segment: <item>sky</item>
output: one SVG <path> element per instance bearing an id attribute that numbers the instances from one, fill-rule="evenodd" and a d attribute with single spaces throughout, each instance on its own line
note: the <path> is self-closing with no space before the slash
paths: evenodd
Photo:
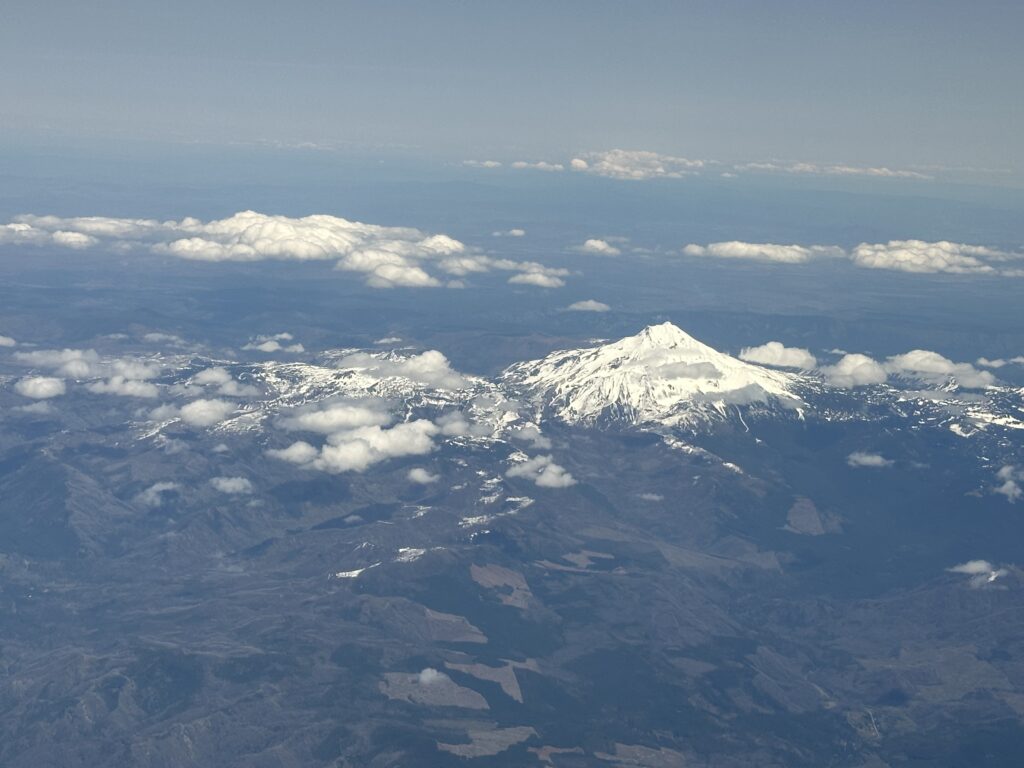
<path id="1" fill-rule="evenodd" d="M 725 163 L 810 163 L 988 174 L 994 183 L 1016 184 L 1022 137 L 1024 47 L 1019 44 L 1024 8 L 1019 2 L 743 2 L 395 2 L 167 2 L 8 0 L 0 30 L 0 139 L 5 144 L 102 138 L 221 144 L 313 145 L 337 149 L 404 151 L 427 157 L 563 163 L 583 153 L 622 148 Z"/>

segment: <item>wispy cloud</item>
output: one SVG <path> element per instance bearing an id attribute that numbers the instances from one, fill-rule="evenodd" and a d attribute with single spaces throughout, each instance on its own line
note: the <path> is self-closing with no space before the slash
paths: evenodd
<path id="1" fill-rule="evenodd" d="M 566 307 L 567 311 L 580 312 L 606 312 L 610 310 L 610 305 L 593 299 L 588 299 L 574 302 Z"/>
<path id="2" fill-rule="evenodd" d="M 637 181 L 658 178 L 679 178 L 693 174 L 706 166 L 705 161 L 658 153 L 652 151 L 614 149 L 605 151 L 584 153 L 573 158 L 569 164 L 573 171 L 616 179 Z"/>
<path id="3" fill-rule="evenodd" d="M 996 473 L 997 484 L 994 490 L 995 493 L 1005 496 L 1009 502 L 1014 503 L 1024 496 L 1024 490 L 1021 486 L 1024 481 L 1024 467 L 1009 465 L 1005 465 Z"/>
<path id="4" fill-rule="evenodd" d="M 969 576 L 968 583 L 971 588 L 981 588 L 998 580 L 1008 574 L 1008 569 L 995 566 L 987 560 L 972 560 L 945 569 L 949 572 Z"/>
<path id="5" fill-rule="evenodd" d="M 893 466 L 894 462 L 877 453 L 873 453 L 860 451 L 856 451 L 849 454 L 847 458 L 847 463 L 850 467 L 857 468 L 885 468 Z"/>

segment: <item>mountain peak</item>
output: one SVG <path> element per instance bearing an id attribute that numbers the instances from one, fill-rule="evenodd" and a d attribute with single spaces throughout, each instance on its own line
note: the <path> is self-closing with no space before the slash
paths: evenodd
<path id="1" fill-rule="evenodd" d="M 570 422 L 591 421 L 607 415 L 620 416 L 635 422 L 658 421 L 668 425 L 696 421 L 723 414 L 728 406 L 767 402 L 771 400 L 790 401 L 799 400 L 794 393 L 795 376 L 744 362 L 704 344 L 670 322 L 645 327 L 638 334 L 596 347 L 556 352 L 540 360 L 514 365 L 505 372 L 504 380 L 529 392 L 542 407 L 553 409 L 562 419 Z"/>
<path id="2" fill-rule="evenodd" d="M 697 340 L 669 321 L 662 323 L 648 326 L 635 336 L 630 338 L 645 340 L 657 345 L 670 346 L 677 346 L 682 343 L 693 342 Z"/>

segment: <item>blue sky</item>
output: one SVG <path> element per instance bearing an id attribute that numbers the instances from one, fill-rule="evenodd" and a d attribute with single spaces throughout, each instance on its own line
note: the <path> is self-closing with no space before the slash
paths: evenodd
<path id="1" fill-rule="evenodd" d="M 6 2 L 0 33 L 0 137 L 5 143 L 101 137 L 220 143 L 245 142 L 311 143 L 339 148 L 402 150 L 426 156 L 566 161 L 576 153 L 622 147 L 732 163 L 770 160 L 911 168 L 990 168 L 997 183 L 1016 173 L 1021 147 L 1024 5 L 1012 2 L 605 2 L 246 2 L 142 4 L 112 0 L 90 2 Z"/>

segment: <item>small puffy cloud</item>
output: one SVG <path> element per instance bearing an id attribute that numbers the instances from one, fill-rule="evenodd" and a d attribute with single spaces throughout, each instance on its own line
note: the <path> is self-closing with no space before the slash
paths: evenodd
<path id="1" fill-rule="evenodd" d="M 767 243 L 750 243 L 737 241 L 711 243 L 706 245 L 690 244 L 683 248 L 683 254 L 692 256 L 748 260 L 794 264 L 801 264 L 819 257 L 833 257 L 842 255 L 843 251 L 837 247 L 816 245 L 804 246 L 794 244 L 786 245 Z"/>
<path id="2" fill-rule="evenodd" d="M 424 455 L 433 451 L 435 447 L 432 437 L 440 431 L 433 422 L 421 419 L 399 424 L 387 429 L 376 426 L 363 427 L 350 431 L 335 433 L 328 437 L 328 443 L 322 447 L 320 454 L 312 463 L 312 467 L 333 473 L 350 471 L 361 472 L 374 465 L 390 458 L 415 455 Z"/>
<path id="3" fill-rule="evenodd" d="M 433 668 L 427 667 L 420 672 L 417 677 L 417 681 L 419 685 L 426 686 L 440 682 L 445 681 L 449 679 L 447 675 Z"/>
<path id="4" fill-rule="evenodd" d="M 581 245 L 574 248 L 581 253 L 593 255 L 608 256 L 612 257 L 621 255 L 621 250 L 604 239 L 592 238 L 587 240 Z"/>
<path id="5" fill-rule="evenodd" d="M 824 366 L 818 369 L 828 383 L 838 387 L 849 388 L 884 383 L 887 379 L 888 375 L 884 367 L 873 359 L 865 355 L 856 353 L 845 354 L 836 364 L 829 366 Z"/>
<path id="6" fill-rule="evenodd" d="M 184 346 L 188 344 L 184 339 L 177 335 L 160 332 L 151 332 L 143 335 L 142 340 L 148 343 L 157 344 L 165 344 L 173 346 Z"/>
<path id="7" fill-rule="evenodd" d="M 218 365 L 201 371 L 194 376 L 192 381 L 201 386 L 215 387 L 219 394 L 232 397 L 255 396 L 259 394 L 259 390 L 252 386 L 242 384 L 235 380 L 227 369 Z"/>
<path id="8" fill-rule="evenodd" d="M 332 401 L 298 409 L 280 419 L 279 423 L 282 428 L 293 431 L 302 431 L 325 434 L 367 426 L 384 426 L 394 419 L 387 409 L 384 401 L 373 399 Z"/>
<path id="9" fill-rule="evenodd" d="M 11 337 L 3 335 L 0 335 L 0 347 L 13 347 L 17 345 L 17 343 L 15 339 Z"/>
<path id="10" fill-rule="evenodd" d="M 904 354 L 889 357 L 885 367 L 889 372 L 908 376 L 936 384 L 944 383 L 950 378 L 954 378 L 963 387 L 971 389 L 990 387 L 997 381 L 991 372 L 978 370 L 970 363 L 956 363 L 933 351 L 923 350 L 913 350 Z"/>
<path id="11" fill-rule="evenodd" d="M 848 454 L 847 463 L 850 467 L 857 468 L 883 468 L 890 467 L 895 463 L 891 460 L 887 459 L 880 454 L 858 451 Z"/>
<path id="12" fill-rule="evenodd" d="M 144 506 L 151 507 L 158 507 L 162 505 L 164 500 L 163 494 L 180 490 L 180 485 L 175 482 L 164 481 L 155 483 L 136 496 L 136 501 Z"/>
<path id="13" fill-rule="evenodd" d="M 651 151 L 614 149 L 606 151 L 582 154 L 572 159 L 570 166 L 573 171 L 622 180 L 645 180 L 657 178 L 678 178 L 695 173 L 705 166 L 704 161 L 656 153 Z"/>
<path id="14" fill-rule="evenodd" d="M 17 393 L 25 397 L 41 400 L 64 395 L 67 390 L 63 379 L 50 377 L 36 376 L 23 378 L 15 383 L 14 388 Z"/>
<path id="15" fill-rule="evenodd" d="M 440 479 L 440 475 L 431 473 L 427 470 L 421 467 L 417 467 L 409 470 L 407 477 L 411 482 L 418 484 L 431 484 L 436 482 Z"/>
<path id="16" fill-rule="evenodd" d="M 1004 568 L 998 568 L 986 560 L 972 560 L 946 569 L 950 572 L 969 576 L 968 584 L 972 588 L 980 588 L 992 583 L 1008 574 L 1008 570 Z"/>
<path id="17" fill-rule="evenodd" d="M 561 278 L 548 274 L 540 272 L 525 272 L 513 276 L 508 279 L 509 284 L 528 285 L 546 288 L 555 288 L 562 287 L 566 284 Z"/>
<path id="18" fill-rule="evenodd" d="M 74 378 L 84 378 L 94 375 L 96 368 L 100 361 L 99 354 L 94 350 L 65 349 L 61 350 L 36 350 L 25 352 L 15 352 L 12 357 L 17 361 L 34 367 L 50 369 L 62 375 Z"/>
<path id="19" fill-rule="evenodd" d="M 286 448 L 268 450 L 267 454 L 273 458 L 310 468 L 335 473 L 351 471 L 361 472 L 374 465 L 394 457 L 428 454 L 435 449 L 434 436 L 444 433 L 444 428 L 428 420 L 421 419 L 385 428 L 391 417 L 383 408 L 383 404 L 366 401 L 365 405 L 354 403 L 336 403 L 324 408 L 307 410 L 281 420 L 281 424 L 286 428 L 327 433 L 326 443 L 319 449 L 303 441 L 296 442 Z"/>
<path id="20" fill-rule="evenodd" d="M 536 449 L 549 449 L 553 446 L 551 440 L 542 434 L 539 428 L 533 424 L 527 424 L 522 427 L 511 432 L 510 435 L 513 439 L 523 441 L 527 443 L 532 447 Z"/>
<path id="21" fill-rule="evenodd" d="M 876 269 L 885 269 L 916 273 L 993 274 L 1000 270 L 993 264 L 1023 257 L 1019 254 L 1015 254 L 990 248 L 946 241 L 928 242 L 917 240 L 895 240 L 880 244 L 862 243 L 852 250 L 850 258 L 857 266 Z"/>
<path id="22" fill-rule="evenodd" d="M 610 310 L 610 306 L 602 302 L 592 299 L 576 301 L 567 307 L 567 311 L 582 312 L 606 312 Z"/>
<path id="23" fill-rule="evenodd" d="M 539 455 L 514 465 L 505 472 L 507 477 L 520 477 L 530 479 L 539 487 L 554 488 L 563 488 L 575 485 L 576 481 L 571 474 L 562 467 L 555 463 L 551 455 Z"/>
<path id="24" fill-rule="evenodd" d="M 817 359 L 805 348 L 788 347 L 777 341 L 770 341 L 760 346 L 750 347 L 742 349 L 739 356 L 742 360 L 759 364 L 780 367 L 798 368 L 804 370 L 810 370 L 817 367 Z"/>
<path id="25" fill-rule="evenodd" d="M 479 437 L 489 435 L 491 431 L 486 425 L 471 423 L 462 412 L 452 411 L 441 416 L 435 421 L 442 435 L 457 437 Z"/>
<path id="26" fill-rule="evenodd" d="M 49 415 L 55 410 L 49 402 L 44 400 L 42 400 L 29 404 L 15 407 L 16 412 L 38 415 Z"/>
<path id="27" fill-rule="evenodd" d="M 664 496 L 656 493 L 645 492 L 640 494 L 640 498 L 645 501 L 654 502 L 659 502 L 664 501 Z"/>
<path id="28" fill-rule="evenodd" d="M 388 337 L 383 337 L 374 341 L 374 345 L 392 345 L 402 343 L 403 339 L 401 337 L 393 336 L 386 336 Z"/>
<path id="29" fill-rule="evenodd" d="M 526 231 L 521 228 L 512 228 L 512 229 L 496 231 L 492 232 L 492 236 L 497 237 L 507 237 L 520 238 L 526 236 Z"/>
<path id="30" fill-rule="evenodd" d="M 76 250 L 87 248 L 95 245 L 99 242 L 97 238 L 80 232 L 70 231 L 55 228 L 51 229 L 40 227 L 21 221 L 18 221 L 4 225 L 0 225 L 0 244 L 47 246 L 59 246 Z"/>
<path id="31" fill-rule="evenodd" d="M 318 456 L 319 452 L 317 448 L 305 441 L 296 441 L 286 448 L 282 449 L 269 449 L 266 453 L 270 457 L 291 463 L 301 465 L 308 465 Z"/>
<path id="32" fill-rule="evenodd" d="M 196 384 L 203 385 L 222 385 L 227 383 L 233 381 L 232 377 L 225 367 L 216 366 L 201 371 L 194 376 L 193 380 Z"/>
<path id="33" fill-rule="evenodd" d="M 242 477 L 235 477 L 222 476 L 211 478 L 210 484 L 217 490 L 223 493 L 233 495 L 248 494 L 252 493 L 253 489 L 252 483 L 246 478 Z"/>
<path id="34" fill-rule="evenodd" d="M 253 350 L 268 353 L 282 351 L 293 353 L 301 353 L 306 351 L 301 343 L 288 344 L 294 340 L 294 338 L 291 333 L 283 332 L 278 334 L 268 335 L 259 335 L 241 348 L 244 350 Z"/>
<path id="35" fill-rule="evenodd" d="M 116 394 L 132 394 L 129 390 L 133 389 L 137 392 L 152 392 L 151 386 L 139 386 L 141 381 L 159 376 L 160 368 L 156 363 L 130 358 L 103 358 L 93 349 L 64 349 L 60 350 L 38 350 L 14 352 L 13 357 L 17 362 L 37 368 L 44 368 L 62 376 L 79 379 L 110 377 L 110 381 L 98 388 L 89 387 L 94 391 Z M 139 394 L 134 396 L 151 396 Z"/>
<path id="36" fill-rule="evenodd" d="M 218 399 L 198 399 L 181 407 L 178 416 L 188 425 L 198 427 L 207 427 L 212 426 L 226 419 L 235 409 L 235 405 L 230 402 Z"/>
<path id="37" fill-rule="evenodd" d="M 995 359 L 991 359 L 984 357 L 980 357 L 975 361 L 975 365 L 988 368 L 999 369 L 1005 367 L 1010 361 L 1001 358 Z"/>
<path id="38" fill-rule="evenodd" d="M 489 169 L 498 168 L 502 166 L 501 162 L 493 160 L 464 160 L 461 164 L 467 167 Z"/>
<path id="39" fill-rule="evenodd" d="M 523 161 L 515 161 L 510 166 L 515 169 L 523 169 L 538 170 L 548 172 L 559 172 L 565 170 L 564 165 L 557 163 L 551 163 L 544 161 L 531 162 Z"/>
<path id="40" fill-rule="evenodd" d="M 436 350 L 429 350 L 420 354 L 407 357 L 380 356 L 380 354 L 356 353 L 344 357 L 337 362 L 337 368 L 356 370 L 377 378 L 401 377 L 417 383 L 441 389 L 460 389 L 468 386 L 468 380 L 453 369 L 444 354 Z"/>
<path id="41" fill-rule="evenodd" d="M 121 375 L 116 375 L 104 381 L 93 382 L 86 387 L 89 391 L 98 394 L 107 394 L 126 397 L 153 398 L 157 397 L 159 393 L 157 386 L 149 382 L 131 379 Z"/>
<path id="42" fill-rule="evenodd" d="M 998 484 L 994 490 L 995 493 L 1005 496 L 1010 503 L 1014 503 L 1024 496 L 1024 489 L 1021 487 L 1024 482 L 1024 467 L 1009 465 L 1005 465 L 996 474 Z"/>

